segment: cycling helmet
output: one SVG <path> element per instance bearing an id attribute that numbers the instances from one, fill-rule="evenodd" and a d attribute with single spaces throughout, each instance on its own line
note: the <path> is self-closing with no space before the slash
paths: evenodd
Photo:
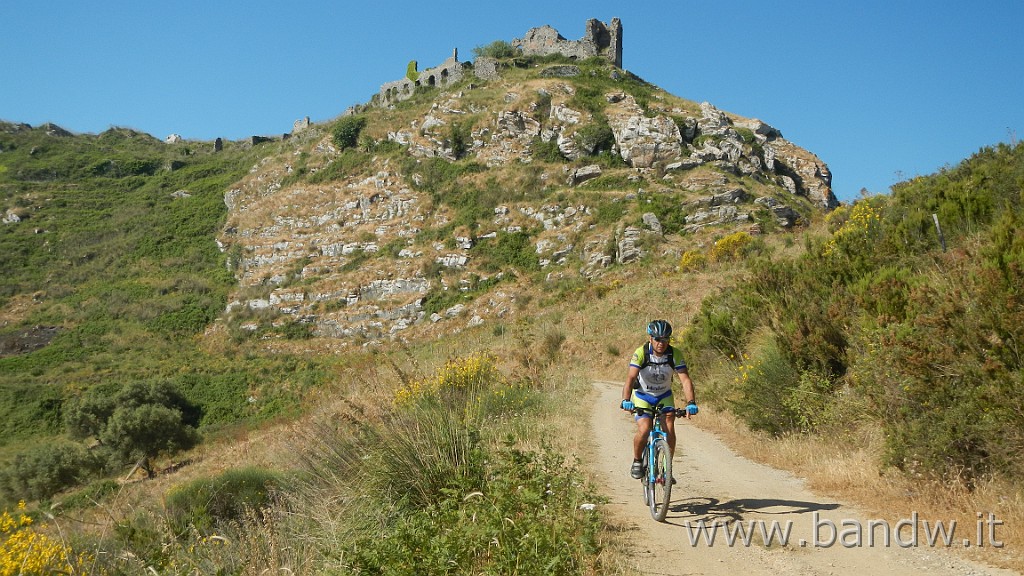
<path id="1" fill-rule="evenodd" d="M 650 322 L 647 328 L 647 333 L 652 337 L 657 339 L 670 337 L 672 333 L 672 327 L 666 320 L 655 320 Z"/>

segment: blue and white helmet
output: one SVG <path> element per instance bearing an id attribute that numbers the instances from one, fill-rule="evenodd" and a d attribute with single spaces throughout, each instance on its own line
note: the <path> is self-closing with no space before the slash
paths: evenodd
<path id="1" fill-rule="evenodd" d="M 647 328 L 647 333 L 652 337 L 657 339 L 668 338 L 672 335 L 672 327 L 666 320 L 655 320 L 650 322 Z"/>

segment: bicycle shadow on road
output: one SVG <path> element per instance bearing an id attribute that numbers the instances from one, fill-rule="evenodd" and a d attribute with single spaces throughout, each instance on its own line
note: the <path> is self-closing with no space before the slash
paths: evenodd
<path id="1" fill-rule="evenodd" d="M 669 507 L 674 517 L 685 521 L 710 523 L 717 520 L 743 522 L 745 514 L 755 513 L 759 515 L 775 515 L 804 514 L 820 511 L 827 511 L 839 509 L 841 504 L 774 499 L 753 499 L 749 498 L 724 501 L 714 498 L 689 498 L 672 502 Z"/>

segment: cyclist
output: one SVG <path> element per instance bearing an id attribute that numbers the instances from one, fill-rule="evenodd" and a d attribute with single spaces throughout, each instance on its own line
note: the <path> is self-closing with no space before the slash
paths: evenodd
<path id="1" fill-rule="evenodd" d="M 653 320 L 647 327 L 649 341 L 637 349 L 632 355 L 625 384 L 623 388 L 620 407 L 626 411 L 632 411 L 636 407 L 652 408 L 660 403 L 666 407 L 665 429 L 670 450 L 673 455 L 675 446 L 674 403 L 672 385 L 672 372 L 678 376 L 686 403 L 686 418 L 698 414 L 694 387 L 681 353 L 670 344 L 672 328 L 666 320 Z M 633 462 L 630 469 L 630 476 L 637 480 L 644 474 L 641 458 L 647 437 L 653 424 L 650 415 L 637 415 L 635 419 L 638 427 L 633 444 Z"/>

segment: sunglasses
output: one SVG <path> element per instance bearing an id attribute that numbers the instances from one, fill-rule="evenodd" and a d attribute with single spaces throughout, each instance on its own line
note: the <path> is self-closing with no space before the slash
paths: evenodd
<path id="1" fill-rule="evenodd" d="M 653 340 L 659 343 L 668 343 L 670 342 L 670 338 L 653 338 Z"/>

